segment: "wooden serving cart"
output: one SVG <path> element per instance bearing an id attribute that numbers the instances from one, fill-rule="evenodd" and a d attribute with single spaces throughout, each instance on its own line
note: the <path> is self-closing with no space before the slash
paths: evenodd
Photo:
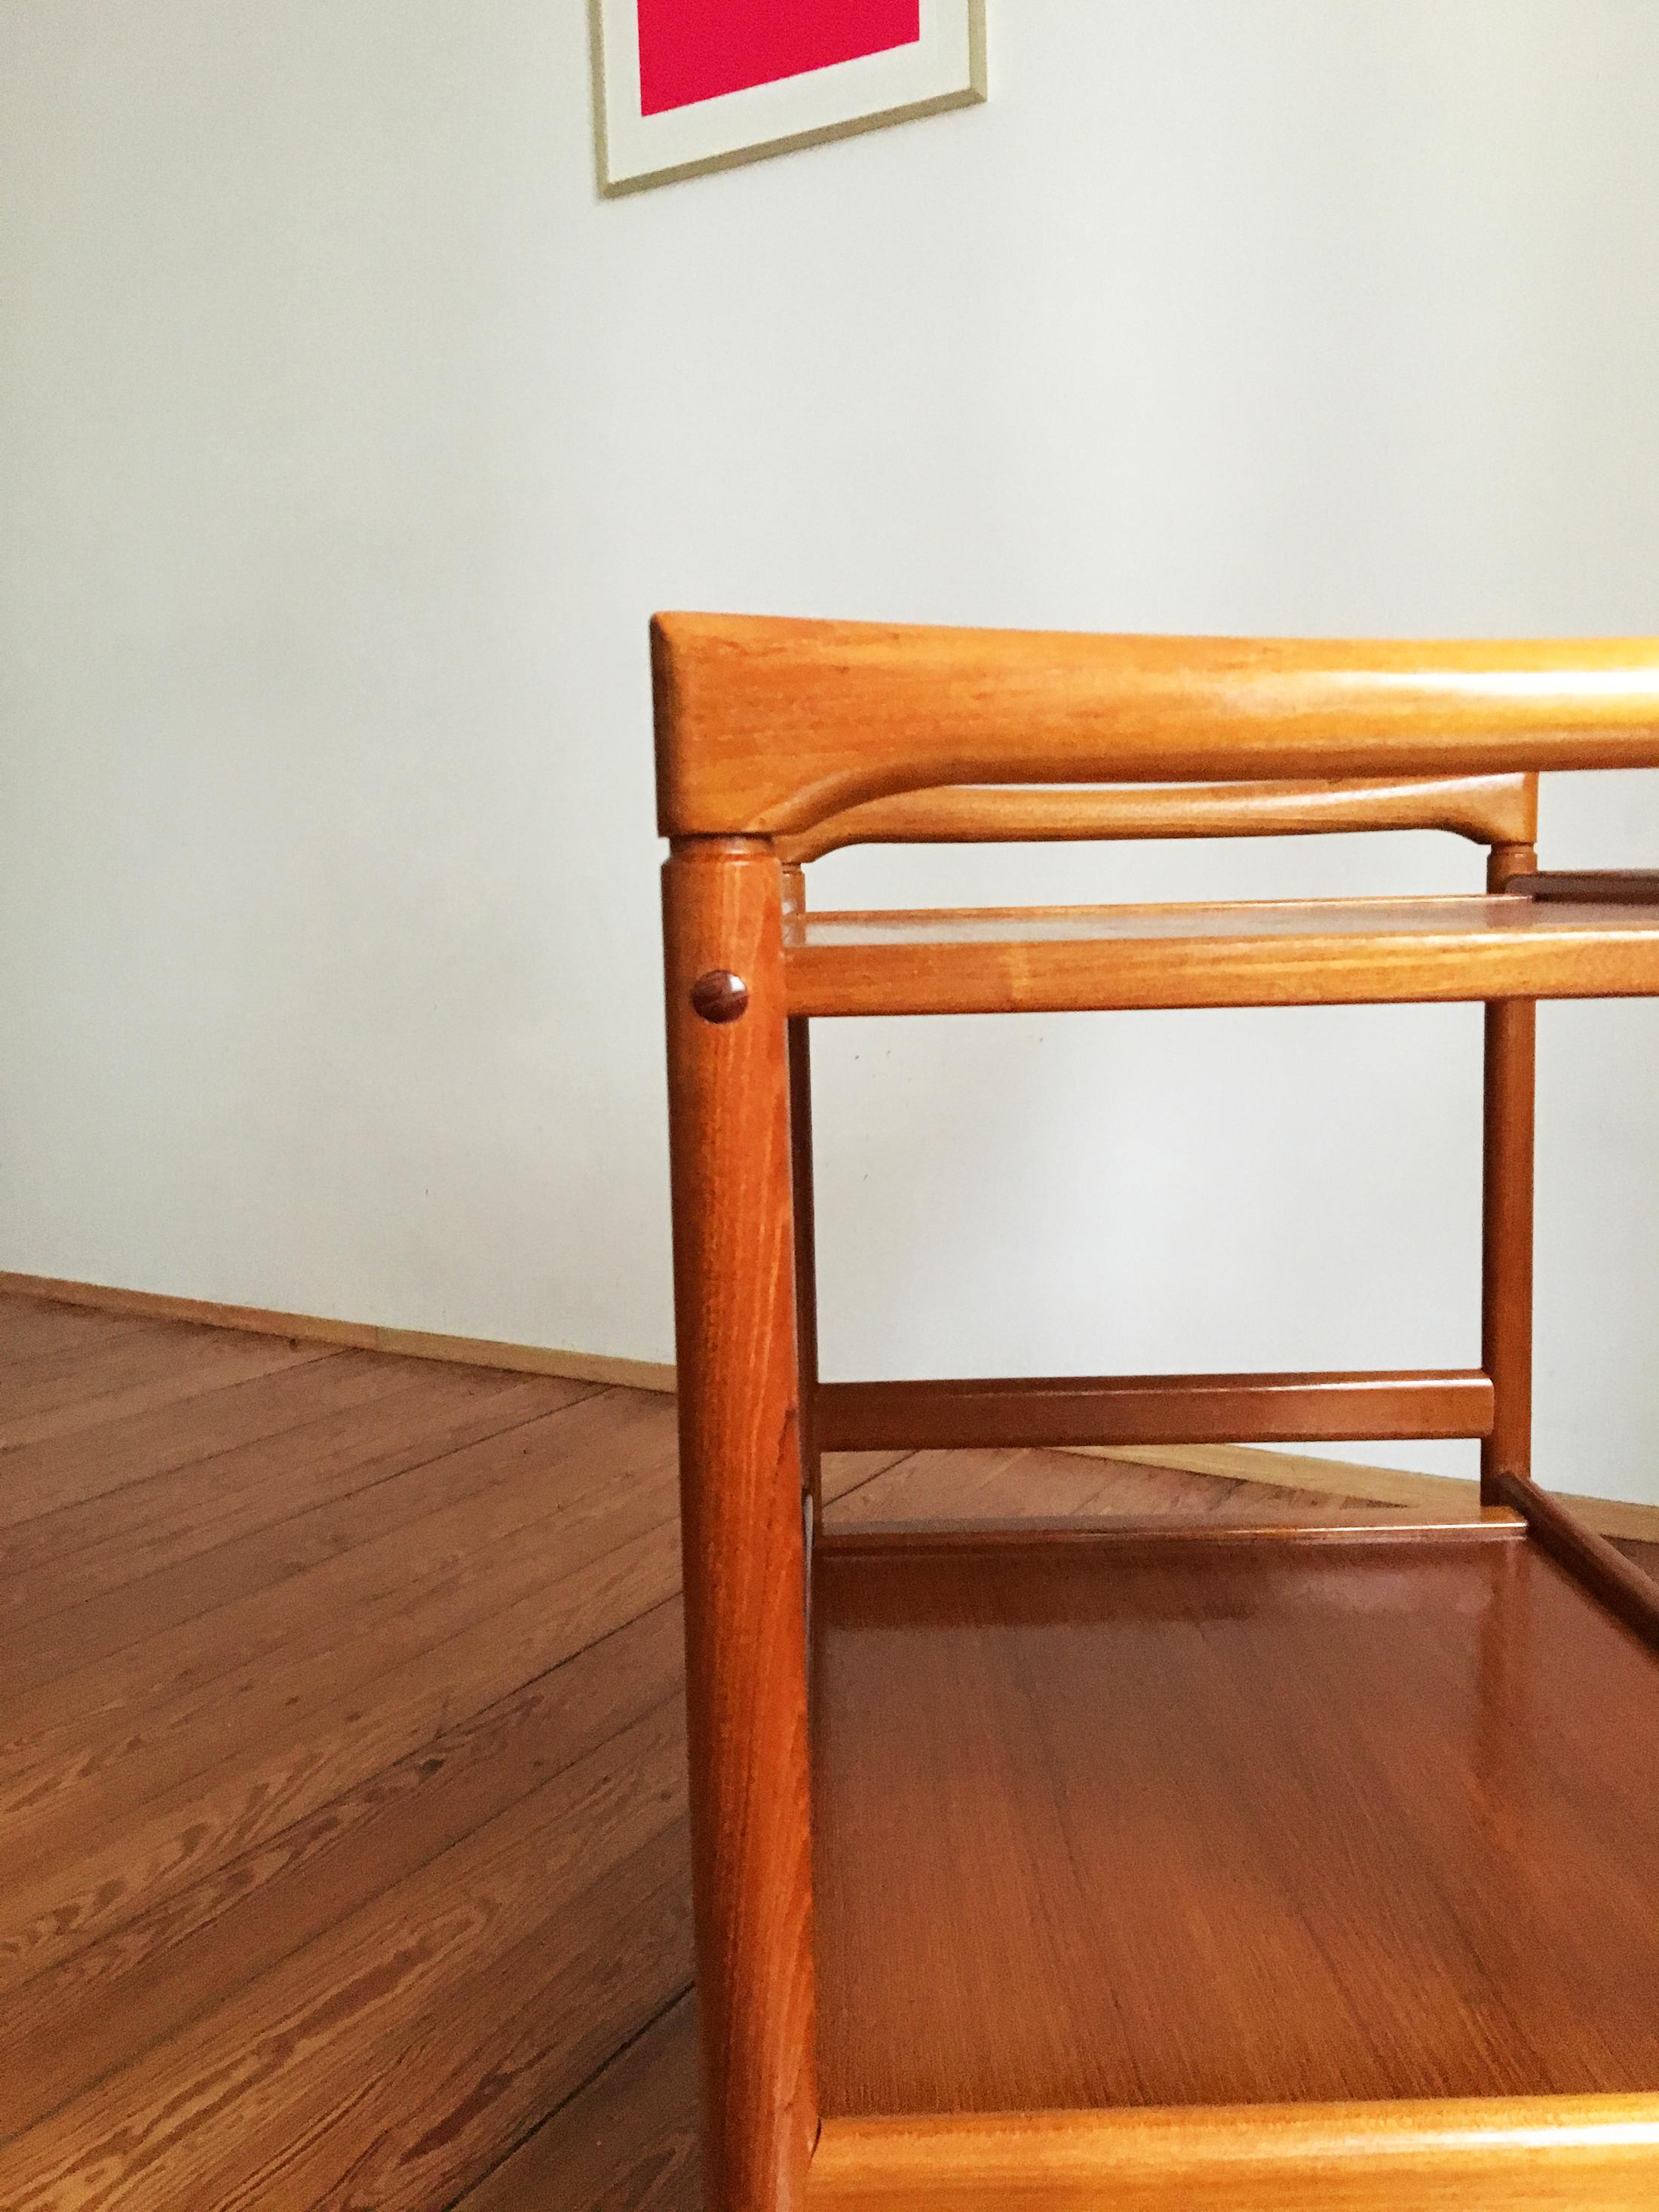
<path id="1" fill-rule="evenodd" d="M 1659 993 L 1659 877 L 1540 875 L 1534 851 L 1538 770 L 1659 765 L 1659 642 L 1391 644 L 1085 637 L 669 615 L 653 631 L 665 928 L 694 1844 L 708 2212 L 1506 2212 L 1659 2207 L 1659 1591 L 1528 1479 L 1534 1001 Z M 814 1017 L 1418 1001 L 1486 1002 L 1482 1364 L 1473 1371 L 820 1383 L 816 1364 L 807 1032 Z M 824 1449 L 1478 1437 L 1482 1507 L 1464 1522 L 1355 1528 L 1106 1524 L 824 1528 L 817 1474 Z M 1007 911 L 809 914 L 802 867 L 850 842 L 1239 835 L 1431 825 L 1489 848 L 1486 896 Z"/>

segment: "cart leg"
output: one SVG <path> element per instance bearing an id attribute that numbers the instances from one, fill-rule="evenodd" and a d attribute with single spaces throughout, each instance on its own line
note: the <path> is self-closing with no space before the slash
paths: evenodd
<path id="1" fill-rule="evenodd" d="M 798 1434 L 788 1057 L 778 865 L 764 840 L 680 840 L 665 872 L 667 1011 L 694 1889 L 703 2061 L 705 2187 L 708 2212 L 799 2212 L 816 2130 L 806 1718 L 805 1574 Z"/>
<path id="2" fill-rule="evenodd" d="M 819 1381 L 817 1316 L 817 1279 L 810 1028 L 806 1018 L 789 1021 L 789 1060 L 796 1318 L 799 1378 L 799 1442 L 804 1478 L 810 1500 L 810 1528 L 815 1532 L 822 1519 L 821 1453 L 817 1443 L 817 1394 Z"/>
<path id="3" fill-rule="evenodd" d="M 1482 1504 L 1498 1503 L 1493 1486 L 1501 1473 L 1528 1474 L 1531 1464 L 1536 1006 L 1529 1000 L 1489 1002 L 1485 1011 L 1485 1073 L 1482 1279 L 1482 1365 L 1494 1384 L 1494 1426 L 1480 1449 Z M 1490 856 L 1489 888 L 1498 890 L 1510 876 L 1536 866 L 1532 848 L 1499 847 Z"/>

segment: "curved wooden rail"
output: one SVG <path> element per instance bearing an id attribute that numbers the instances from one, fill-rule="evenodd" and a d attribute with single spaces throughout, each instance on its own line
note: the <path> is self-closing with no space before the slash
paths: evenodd
<path id="1" fill-rule="evenodd" d="M 796 866 L 858 843 L 1109 841 L 1153 838 L 1249 837 L 1397 829 L 1448 830 L 1486 846 L 1533 844 L 1537 832 L 1537 778 L 1530 774 L 1437 779 L 1089 787 L 945 787 L 891 794 L 831 815 L 805 830 L 776 839 L 780 858 Z"/>
<path id="2" fill-rule="evenodd" d="M 945 785 L 1353 779 L 1659 765 L 1659 640 L 1389 642 L 1132 637 L 902 627 L 680 613 L 657 616 L 653 626 L 660 829 L 669 836 L 796 833 L 869 799 Z"/>

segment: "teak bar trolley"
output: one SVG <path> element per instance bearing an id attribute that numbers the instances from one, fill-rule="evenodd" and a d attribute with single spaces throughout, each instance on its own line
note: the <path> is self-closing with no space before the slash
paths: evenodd
<path id="1" fill-rule="evenodd" d="M 1659 2208 L 1659 1592 L 1528 1480 L 1534 1001 L 1659 992 L 1659 876 L 1548 877 L 1534 856 L 1539 770 L 1659 765 L 1659 641 L 1403 645 L 1042 635 L 672 615 L 653 629 L 665 933 L 695 1864 L 709 2212 L 1583 2212 Z M 812 1017 L 1436 1000 L 1486 1002 L 1483 1353 L 1476 1370 L 820 1384 L 815 1352 L 807 1029 Z M 1480 1437 L 1482 1510 L 1462 1525 L 1316 1528 L 1043 1525 L 824 1528 L 817 1503 L 818 1454 L 836 1448 L 1364 1438 Z M 1485 896 L 1037 910 L 809 914 L 802 867 L 849 842 L 1222 836 L 1428 825 L 1490 848 Z"/>

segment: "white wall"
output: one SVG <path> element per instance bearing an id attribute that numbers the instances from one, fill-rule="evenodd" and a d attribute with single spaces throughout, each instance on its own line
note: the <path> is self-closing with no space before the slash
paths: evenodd
<path id="1" fill-rule="evenodd" d="M 584 10 L 575 0 L 0 0 L 0 560 L 5 740 L 0 824 L 4 1265 L 110 1283 L 653 1358 L 670 1351 L 645 616 L 656 604 L 1121 629 L 1525 633 L 1659 629 L 1659 8 L 1633 0 L 995 0 L 990 106 L 605 204 L 592 187 Z M 1471 1361 L 1475 1358 L 1476 1014 L 1452 1009 L 855 1025 L 821 1031 L 826 1341 L 835 1372 Z M 1659 1015 L 1644 1006 L 1547 1009 L 1543 1019 L 1540 1465 L 1563 1485 L 1659 1499 Z M 823 895 L 1105 895 L 1475 883 L 1473 851 L 1428 839 L 1269 848 L 853 856 L 824 864 Z M 1557 862 L 1659 858 L 1659 796 L 1638 778 L 1552 788 L 1546 839 Z"/>

